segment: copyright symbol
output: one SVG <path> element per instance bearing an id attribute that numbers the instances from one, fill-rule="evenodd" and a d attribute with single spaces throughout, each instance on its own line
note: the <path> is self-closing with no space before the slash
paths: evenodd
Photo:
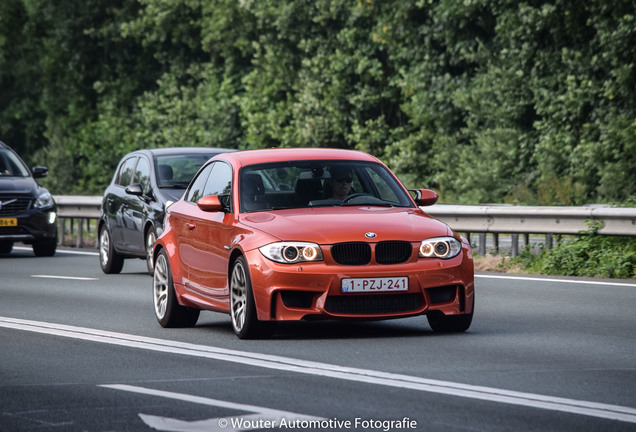
<path id="1" fill-rule="evenodd" d="M 222 418 L 218 420 L 218 423 L 219 427 L 224 428 L 226 428 L 228 425 L 228 420 L 224 418 Z"/>

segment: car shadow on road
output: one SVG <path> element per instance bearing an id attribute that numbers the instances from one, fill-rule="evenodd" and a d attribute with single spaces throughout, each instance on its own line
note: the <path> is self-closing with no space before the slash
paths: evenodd
<path id="1" fill-rule="evenodd" d="M 262 339 L 288 340 L 352 339 L 405 338 L 420 337 L 453 336 L 453 334 L 434 333 L 429 326 L 425 316 L 414 317 L 391 320 L 361 321 L 348 321 L 326 320 L 312 321 L 280 322 L 274 323 L 271 334 Z M 232 334 L 232 327 L 228 317 L 227 321 L 218 320 L 202 322 L 195 327 L 202 329 L 223 333 L 224 336 Z M 462 336 L 461 333 L 454 336 Z"/>

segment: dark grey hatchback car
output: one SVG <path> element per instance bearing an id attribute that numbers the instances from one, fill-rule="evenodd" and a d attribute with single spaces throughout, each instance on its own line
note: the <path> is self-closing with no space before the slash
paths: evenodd
<path id="1" fill-rule="evenodd" d="M 155 241 L 163 230 L 163 221 L 167 205 L 178 200 L 182 196 L 190 181 L 205 162 L 216 154 L 233 150 L 217 148 L 181 147 L 177 148 L 149 149 L 139 150 L 126 155 L 120 161 L 110 184 L 105 191 L 102 203 L 100 220 L 98 225 L 99 239 L 99 255 L 101 268 L 106 274 L 118 273 L 122 270 L 125 258 L 140 258 L 146 260 L 148 272 L 153 273 L 152 249 Z"/>
<path id="2" fill-rule="evenodd" d="M 56 221 L 57 213 L 56 203 L 47 189 L 38 185 L 35 179 L 45 177 L 48 173 L 48 168 L 41 166 L 33 167 L 31 171 L 14 150 L 0 141 L 0 254 L 6 254 L 10 253 L 15 242 L 21 242 L 32 245 L 35 256 L 54 256 L 57 246 L 58 234 Z"/>

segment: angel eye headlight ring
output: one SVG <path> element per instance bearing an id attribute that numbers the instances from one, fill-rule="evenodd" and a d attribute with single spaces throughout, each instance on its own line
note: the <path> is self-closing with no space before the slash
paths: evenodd
<path id="1" fill-rule="evenodd" d="M 273 261 L 284 264 L 292 264 L 306 262 L 321 261 L 323 258 L 319 245 L 307 242 L 278 242 L 263 246 L 259 249 L 264 256 Z"/>
<path id="2" fill-rule="evenodd" d="M 320 250 L 319 248 L 309 247 L 304 247 L 302 253 L 303 258 L 307 261 L 314 261 L 318 257 Z"/>
<path id="3" fill-rule="evenodd" d="M 285 261 L 292 263 L 296 261 L 300 255 L 300 251 L 297 247 L 293 245 L 288 245 L 290 246 L 284 246 L 282 249 L 282 257 L 283 257 Z"/>
<path id="4" fill-rule="evenodd" d="M 422 241 L 419 250 L 419 257 L 424 258 L 430 258 L 449 259 L 458 255 L 461 250 L 461 242 L 452 237 L 438 237 L 427 239 Z"/>

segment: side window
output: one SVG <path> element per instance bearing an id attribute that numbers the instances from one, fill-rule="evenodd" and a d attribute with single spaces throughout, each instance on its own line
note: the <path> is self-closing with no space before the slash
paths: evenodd
<path id="1" fill-rule="evenodd" d="M 232 179 L 232 170 L 230 166 L 221 162 L 214 163 L 214 165 L 205 187 L 203 196 L 214 195 L 228 195 L 231 193 Z"/>
<path id="2" fill-rule="evenodd" d="M 214 164 L 210 164 L 202 170 L 196 178 L 192 182 L 189 189 L 186 193 L 184 200 L 188 202 L 195 203 L 204 196 L 204 190 L 206 183 Z"/>
<path id="3" fill-rule="evenodd" d="M 144 157 L 140 157 L 135 172 L 133 183 L 137 183 L 141 184 L 143 189 L 144 193 L 149 193 L 150 189 L 150 164 L 148 160 Z"/>
<path id="4" fill-rule="evenodd" d="M 128 186 L 131 182 L 133 175 L 135 165 L 137 161 L 137 157 L 131 157 L 122 163 L 118 174 L 118 178 L 116 182 L 119 185 L 124 186 Z"/>

